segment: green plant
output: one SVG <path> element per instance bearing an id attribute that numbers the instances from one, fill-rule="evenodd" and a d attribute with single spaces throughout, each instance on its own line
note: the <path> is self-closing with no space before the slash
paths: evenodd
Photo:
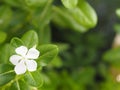
<path id="1" fill-rule="evenodd" d="M 75 80 L 71 79 L 67 72 L 63 70 L 60 77 L 54 70 L 54 67 L 61 67 L 63 64 L 60 56 L 57 56 L 58 52 L 58 48 L 59 48 L 59 52 L 66 51 L 69 47 L 69 45 L 64 43 L 60 43 L 56 45 L 52 44 L 52 38 L 51 23 L 62 29 L 68 28 L 74 32 L 80 33 L 81 32 L 85 32 L 94 27 L 97 23 L 97 16 L 93 8 L 84 0 L 76 0 L 72 2 L 74 0 L 67 0 L 67 3 L 65 0 L 61 0 L 64 6 L 54 4 L 55 0 L 23 0 L 25 1 L 17 0 L 1 0 L 0 3 L 1 4 L 0 9 L 0 63 L 0 89 L 3 90 L 34 90 L 34 89 L 38 90 L 45 89 L 42 85 L 46 85 L 46 76 L 50 77 L 53 81 L 52 82 L 56 83 L 55 85 L 50 85 L 50 87 L 53 86 L 53 88 L 48 88 L 51 90 L 58 89 L 54 87 L 58 87 L 60 85 L 65 90 L 68 88 L 76 89 L 80 89 L 76 84 Z M 58 83 L 54 82 L 54 80 L 53 76 L 56 76 L 55 81 L 57 77 L 58 78 L 65 78 L 65 80 L 68 84 L 68 87 L 65 86 L 61 84 L 57 84 Z M 91 67 L 91 69 L 86 69 L 91 73 L 90 77 L 86 76 L 90 79 L 94 75 L 94 71 Z M 51 70 L 48 69 L 48 73 L 45 73 L 44 68 L 42 67 L 46 66 L 46 64 Z M 32 58 L 33 65 L 32 65 L 27 62 L 31 60 Z M 81 86 L 87 83 L 84 79 L 82 84 L 81 82 Z M 79 74 L 84 76 L 85 70 L 84 72 L 83 70 L 83 75 L 82 72 Z M 23 53 L 24 49 L 26 52 L 24 57 Z M 17 64 L 13 60 L 13 59 L 17 60 Z M 34 53 L 30 53 L 31 49 Z M 34 57 L 30 58 L 33 54 Z M 28 54 L 29 52 L 30 54 L 28 58 Z M 18 55 L 15 58 L 14 55 Z M 22 59 L 18 60 L 18 57 Z M 50 65 L 49 66 L 50 61 L 52 61 Z M 43 84 L 43 81 L 45 81 L 45 84 Z M 61 81 L 62 84 L 65 81 Z M 18 68 L 18 63 L 19 65 L 20 68 Z M 23 63 L 22 65 L 19 63 Z M 85 86 L 83 86 L 84 90 Z M 19 71 L 24 70 L 21 72 Z"/>

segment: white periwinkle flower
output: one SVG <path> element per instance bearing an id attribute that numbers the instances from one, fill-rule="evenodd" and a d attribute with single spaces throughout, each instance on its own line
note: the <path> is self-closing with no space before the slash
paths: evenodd
<path id="1" fill-rule="evenodd" d="M 10 58 L 10 62 L 14 65 L 15 65 L 14 71 L 15 69 L 16 74 L 24 74 L 27 70 L 33 72 L 31 71 L 35 71 L 37 68 L 37 64 L 35 60 L 33 59 L 37 59 L 39 56 L 40 52 L 35 48 L 34 47 L 29 49 L 28 51 L 28 48 L 24 46 L 21 46 L 17 48 L 16 47 L 15 51 L 17 54 L 16 55 L 12 55 Z"/>

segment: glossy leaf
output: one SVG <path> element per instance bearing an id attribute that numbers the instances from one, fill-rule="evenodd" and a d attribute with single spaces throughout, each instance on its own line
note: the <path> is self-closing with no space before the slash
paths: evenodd
<path id="1" fill-rule="evenodd" d="M 90 4 L 87 2 L 83 0 L 83 1 L 80 0 L 78 4 L 78 8 L 79 8 L 78 15 L 77 12 L 75 11 L 76 12 L 76 16 L 79 16 L 80 17 L 81 15 L 82 19 L 79 18 L 78 20 L 80 20 L 79 22 L 81 22 L 81 24 L 83 24 L 85 26 L 89 28 L 95 27 L 97 23 L 97 16 L 95 10 L 90 6 Z M 80 15 L 80 16 L 79 15 Z"/>
<path id="2" fill-rule="evenodd" d="M 75 20 L 72 15 L 68 12 L 69 11 L 64 8 L 57 7 L 53 7 L 53 9 L 55 13 L 54 18 L 53 16 L 53 21 L 55 24 L 64 28 L 68 28 L 82 32 L 86 31 L 87 28 L 83 26 L 77 22 Z"/>
<path id="3" fill-rule="evenodd" d="M 55 13 L 53 20 L 54 23 L 62 27 L 67 28 L 69 27 L 71 29 L 76 30 L 80 32 L 85 32 L 89 29 L 95 27 L 97 23 L 97 17 L 96 13 L 92 7 L 85 1 L 84 0 L 82 1 L 80 0 L 78 3 L 77 7 L 73 9 L 69 9 L 71 10 L 65 8 L 59 7 L 55 7 L 54 5 L 53 9 Z"/>
<path id="4" fill-rule="evenodd" d="M 38 51 L 39 50 L 41 54 L 37 61 L 38 63 L 44 66 L 44 65 L 48 64 L 51 60 L 55 58 L 58 53 L 58 47 L 55 45 L 47 44 L 49 45 L 42 45 L 38 47 Z"/>
<path id="5" fill-rule="evenodd" d="M 66 8 L 75 8 L 77 6 L 78 0 L 61 0 L 63 4 Z"/>
<path id="6" fill-rule="evenodd" d="M 12 47 L 8 44 L 5 44 L 2 48 L 0 52 L 0 63 L 8 63 L 9 62 L 9 58 L 12 53 L 13 52 L 14 52 Z"/>
<path id="7" fill-rule="evenodd" d="M 33 46 L 38 44 L 38 36 L 36 32 L 32 30 L 27 32 L 23 35 L 22 40 L 24 42 L 25 46 L 27 46 L 29 48 L 33 47 Z"/>
<path id="8" fill-rule="evenodd" d="M 23 42 L 21 39 L 17 38 L 13 38 L 10 43 L 14 48 L 16 48 L 25 44 Z"/>
<path id="9" fill-rule="evenodd" d="M 17 80 L 13 83 L 12 84 L 9 88 L 9 90 L 31 90 L 27 83 L 23 80 Z"/>
<path id="10" fill-rule="evenodd" d="M 0 64 L 0 86 L 2 86 L 8 83 L 13 79 L 14 79 L 16 74 L 15 74 L 12 66 L 8 64 Z"/>
<path id="11" fill-rule="evenodd" d="M 43 80 L 41 76 L 39 71 L 34 71 L 36 72 L 27 72 L 24 77 L 24 80 L 31 86 L 35 87 L 39 87 L 43 84 Z"/>

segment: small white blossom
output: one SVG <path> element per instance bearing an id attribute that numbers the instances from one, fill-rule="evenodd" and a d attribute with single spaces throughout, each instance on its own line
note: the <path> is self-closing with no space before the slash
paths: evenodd
<path id="1" fill-rule="evenodd" d="M 14 65 L 15 65 L 15 68 L 14 69 L 16 73 L 16 74 L 20 75 L 18 74 L 24 74 L 27 70 L 33 72 L 31 71 L 35 71 L 37 68 L 37 64 L 35 60 L 33 59 L 37 59 L 39 56 L 40 52 L 35 48 L 34 47 L 29 49 L 28 51 L 28 48 L 24 46 L 21 46 L 15 49 L 16 55 L 12 55 L 10 58 L 10 62 Z"/>

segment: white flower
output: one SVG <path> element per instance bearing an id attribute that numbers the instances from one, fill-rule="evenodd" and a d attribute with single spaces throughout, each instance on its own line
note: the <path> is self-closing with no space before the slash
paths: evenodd
<path id="1" fill-rule="evenodd" d="M 15 69 L 16 74 L 23 74 L 27 71 L 25 70 L 31 71 L 31 72 L 36 70 L 37 68 L 37 64 L 35 60 L 33 59 L 37 59 L 39 56 L 40 52 L 35 48 L 34 47 L 29 49 L 28 51 L 27 47 L 23 46 L 21 46 L 17 48 L 16 47 L 15 51 L 17 54 L 16 55 L 12 55 L 10 58 L 10 62 L 14 65 L 15 65 L 14 71 Z"/>

